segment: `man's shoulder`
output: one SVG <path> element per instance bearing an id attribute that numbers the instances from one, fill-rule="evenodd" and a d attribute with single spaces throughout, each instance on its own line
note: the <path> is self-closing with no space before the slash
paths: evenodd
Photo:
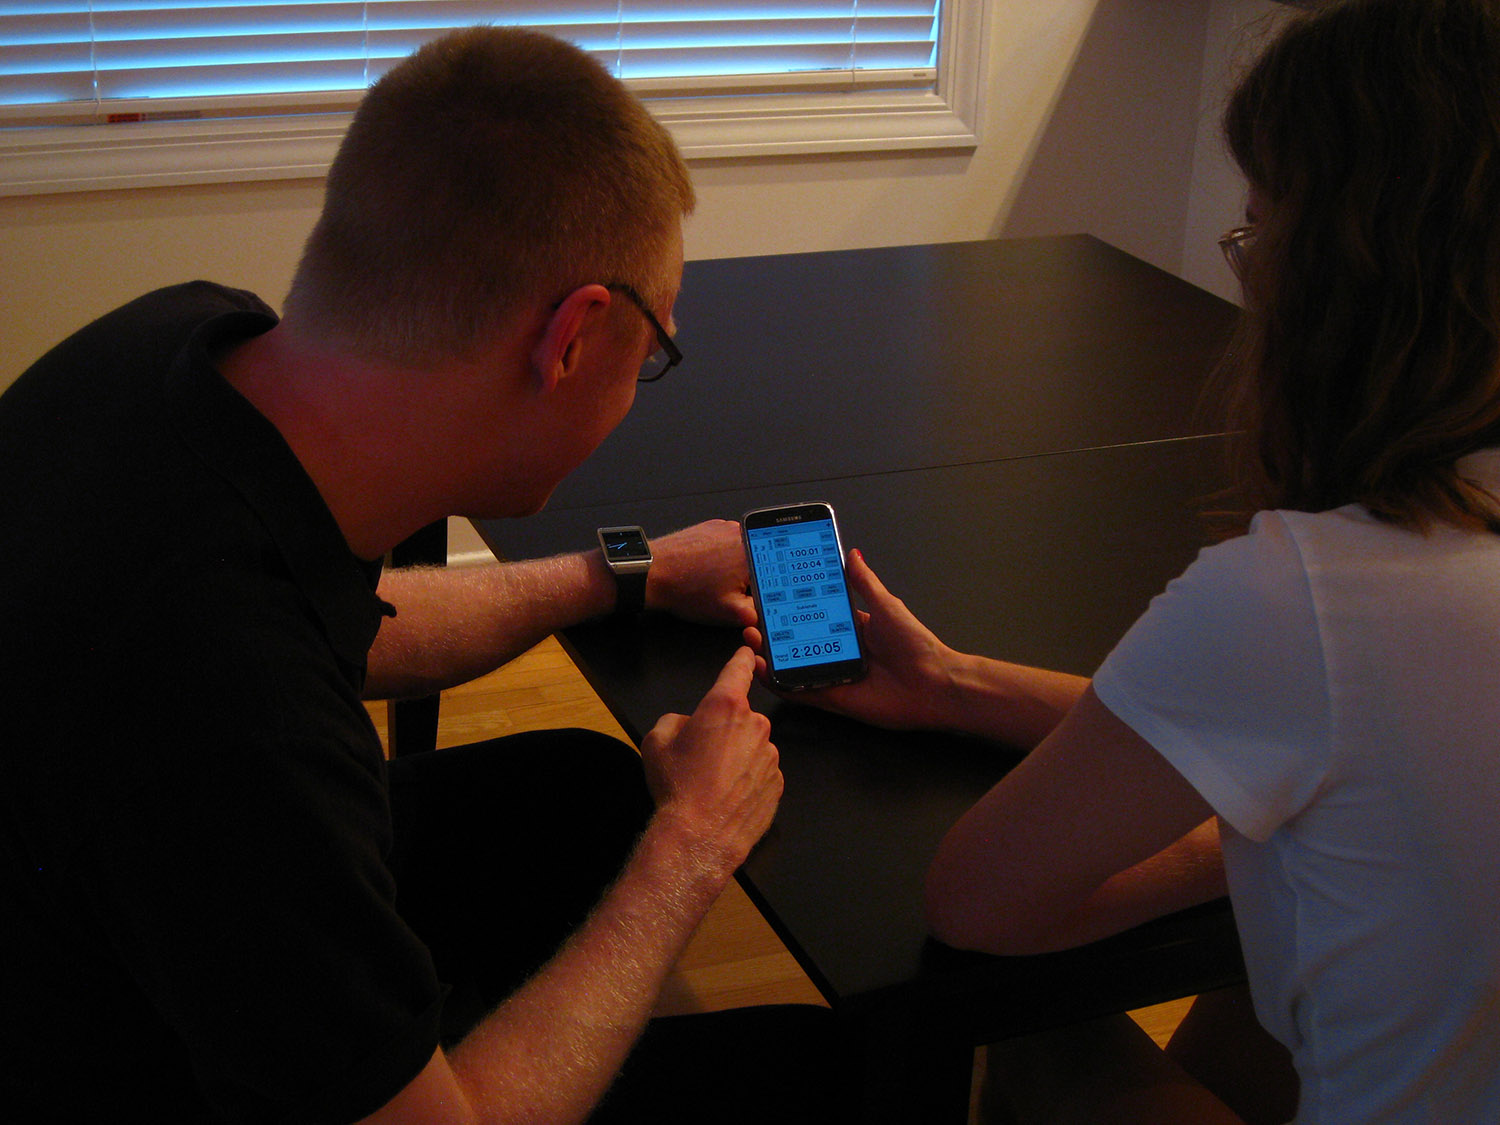
<path id="1" fill-rule="evenodd" d="M 71 336 L 30 369 L 0 400 L 0 476 L 26 485 L 0 493 L 0 624 L 21 649 L 67 642 L 107 621 L 121 606 L 121 590 L 131 590 L 148 580 L 183 542 L 202 552 L 220 551 L 227 535 L 260 532 L 253 520 L 237 510 L 232 492 L 212 475 L 200 472 L 174 435 L 164 410 L 169 373 L 196 326 L 227 314 L 268 315 L 255 296 L 202 281 L 148 293 Z"/>
<path id="2" fill-rule="evenodd" d="M 65 338 L 32 364 L 0 399 L 0 405 L 17 407 L 25 400 L 61 390 L 73 379 L 86 378 L 96 386 L 109 371 L 129 368 L 158 367 L 170 360 L 200 326 L 222 316 L 239 313 L 275 321 L 275 312 L 252 293 L 205 281 L 193 281 L 150 291 L 100 316 Z"/>
<path id="3" fill-rule="evenodd" d="M 67 339 L 37 365 L 42 366 L 51 355 L 94 354 L 110 362 L 133 357 L 156 367 L 169 361 L 201 327 L 221 317 L 237 314 L 274 321 L 276 313 L 253 293 L 205 281 L 193 281 L 157 289 L 140 296 L 99 317 Z"/>
<path id="4" fill-rule="evenodd" d="M 200 279 L 167 286 L 148 292 L 121 306 L 116 312 L 160 312 L 167 315 L 188 317 L 216 315 L 223 312 L 244 311 L 274 316 L 274 311 L 254 293 L 205 280 Z"/>
<path id="5" fill-rule="evenodd" d="M 158 288 L 141 295 L 105 314 L 93 323 L 117 319 L 144 318 L 149 321 L 164 317 L 193 321 L 227 312 L 244 311 L 274 316 L 274 311 L 254 293 L 205 280 L 199 279 Z"/>

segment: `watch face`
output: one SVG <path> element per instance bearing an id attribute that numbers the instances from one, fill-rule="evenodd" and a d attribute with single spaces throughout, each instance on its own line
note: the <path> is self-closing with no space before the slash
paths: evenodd
<path id="1" fill-rule="evenodd" d="M 606 559 L 610 562 L 646 561 L 652 557 L 645 536 L 639 527 L 601 528 L 599 535 Z"/>

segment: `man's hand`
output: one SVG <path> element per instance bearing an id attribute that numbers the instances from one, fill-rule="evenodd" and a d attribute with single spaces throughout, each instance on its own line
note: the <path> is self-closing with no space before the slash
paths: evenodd
<path id="1" fill-rule="evenodd" d="M 777 750 L 769 740 L 770 720 L 751 709 L 746 696 L 753 680 L 754 655 L 743 647 L 730 660 L 691 716 L 665 714 L 643 740 L 641 748 L 647 781 L 658 808 L 657 817 L 676 820 L 691 838 L 701 842 L 726 875 L 738 867 L 770 825 L 784 787 Z"/>
<path id="2" fill-rule="evenodd" d="M 754 654 L 742 648 L 727 664 L 692 716 L 668 715 L 643 739 L 642 754 L 657 810 L 620 877 L 581 926 L 545 966 L 447 1054 L 439 1047 L 421 1074 L 370 1120 L 373 1124 L 584 1121 L 607 1087 L 648 1019 L 668 973 L 702 919 L 773 817 L 783 787 L 776 750 L 769 741 L 769 720 L 750 710 L 746 696 L 753 679 Z"/>
<path id="3" fill-rule="evenodd" d="M 730 520 L 710 520 L 651 541 L 654 560 L 648 579 L 647 603 L 650 608 L 663 610 L 690 621 L 743 627 L 755 622 L 754 606 L 748 594 L 748 569 L 738 522 Z"/>

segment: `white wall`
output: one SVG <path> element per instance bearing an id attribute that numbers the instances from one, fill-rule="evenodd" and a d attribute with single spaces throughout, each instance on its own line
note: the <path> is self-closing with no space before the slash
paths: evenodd
<path id="1" fill-rule="evenodd" d="M 1143 92 L 1140 75 L 1171 74 L 1170 85 L 1145 87 L 1155 117 L 1176 124 L 1168 137 L 1155 128 L 1136 130 L 1117 162 L 1137 155 L 1143 186 L 1163 166 L 1181 167 L 1198 98 L 1196 77 L 1210 0 L 990 0 L 984 107 L 979 148 L 964 154 L 909 154 L 697 162 L 693 168 L 702 203 L 686 234 L 690 259 L 993 237 L 1005 231 L 1008 211 L 1026 186 L 1028 164 L 1045 138 L 1052 108 L 1067 90 L 1072 117 L 1090 115 L 1086 89 L 1116 86 L 1122 106 Z M 0 198 L 0 386 L 68 331 L 148 288 L 196 276 L 253 289 L 277 305 L 320 202 L 321 181 L 304 180 Z M 1120 239 L 1124 225 L 1106 221 L 1121 208 L 1106 199 L 1090 201 L 1090 213 L 1056 216 L 1059 228 L 1107 231 L 1129 249 L 1176 268 L 1184 191 L 1179 183 L 1146 207 L 1156 213 L 1144 236 Z M 1099 22 L 1128 34 L 1090 35 L 1097 5 Z M 1086 44 L 1085 68 L 1075 75 L 1072 65 Z"/>
<path id="2" fill-rule="evenodd" d="M 1240 26 L 1276 8 L 1267 0 L 989 0 L 981 140 L 972 153 L 929 153 L 697 162 L 693 168 L 701 203 L 686 232 L 689 259 L 976 239 L 1022 234 L 1090 232 L 1209 289 L 1233 292 L 1213 240 L 1239 218 L 1242 188 L 1218 155 L 1212 127 L 1227 62 L 1239 52 Z M 253 290 L 278 305 L 320 202 L 321 181 L 305 180 L 0 198 L 0 389 L 55 340 L 126 299 L 158 286 L 200 276 Z"/>
<path id="3" fill-rule="evenodd" d="M 1172 0 L 1103 1 L 1080 44 L 1077 57 L 998 233 L 1013 236 L 1086 231 L 1230 300 L 1238 300 L 1238 287 L 1217 246 L 1218 236 L 1243 221 L 1243 179 L 1224 152 L 1219 132 L 1220 115 L 1235 76 L 1254 56 L 1287 8 L 1271 0 L 1216 0 L 1181 4 Z"/>
<path id="4" fill-rule="evenodd" d="M 1011 236 L 1085 230 L 1166 268 L 1177 270 L 1186 236 L 1183 219 L 1190 186 L 1197 129 L 1197 109 L 1203 69 L 1207 4 L 1182 4 L 1167 0 L 1141 0 L 1135 3 L 1102 3 L 1080 45 L 1077 59 L 1031 161 L 1001 232 Z"/>
<path id="5" fill-rule="evenodd" d="M 1213 0 L 1206 29 L 1204 66 L 1197 119 L 1193 172 L 1187 199 L 1184 227 L 1187 233 L 1180 275 L 1199 286 L 1231 300 L 1238 300 L 1238 287 L 1217 247 L 1217 236 L 1244 222 L 1244 180 L 1224 150 L 1219 130 L 1220 117 L 1237 75 L 1253 61 L 1288 9 L 1270 0 Z"/>

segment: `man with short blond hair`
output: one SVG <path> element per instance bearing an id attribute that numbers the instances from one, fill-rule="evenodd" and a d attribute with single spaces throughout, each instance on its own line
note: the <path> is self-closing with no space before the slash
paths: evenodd
<path id="1" fill-rule="evenodd" d="M 677 282 L 670 266 L 683 217 L 694 209 L 695 197 L 689 174 L 670 135 L 629 91 L 584 53 L 550 36 L 518 29 L 476 27 L 437 39 L 383 78 L 366 96 L 329 172 L 324 208 L 305 249 L 284 310 L 373 359 L 420 363 L 463 353 L 495 334 L 517 304 L 542 296 L 555 300 L 588 281 L 627 282 L 653 303 L 667 304 Z"/>
<path id="2" fill-rule="evenodd" d="M 329 198 L 280 319 L 253 295 L 202 282 L 150 293 L 86 327 L 43 357 L 0 398 L 0 477 L 27 485 L 0 491 L 0 888 L 0 1094 L 9 1120 L 153 1120 L 487 1122 L 835 1120 L 841 1101 L 826 1011 L 807 1007 L 649 1021 L 663 981 L 690 935 L 773 817 L 783 784 L 767 720 L 748 707 L 752 654 L 738 651 L 692 716 L 666 715 L 635 751 L 593 732 L 546 732 L 386 762 L 362 698 L 429 692 L 494 668 L 562 627 L 621 608 L 621 587 L 601 551 L 486 567 L 382 572 L 380 558 L 409 534 L 444 516 L 513 517 L 532 514 L 631 408 L 640 371 L 669 343 L 691 187 L 670 138 L 614 79 L 576 49 L 532 33 L 486 27 L 443 37 L 391 72 L 369 94 L 329 175 Z M 657 539 L 642 595 L 646 607 L 738 627 L 752 621 L 736 524 L 716 521 Z"/>

